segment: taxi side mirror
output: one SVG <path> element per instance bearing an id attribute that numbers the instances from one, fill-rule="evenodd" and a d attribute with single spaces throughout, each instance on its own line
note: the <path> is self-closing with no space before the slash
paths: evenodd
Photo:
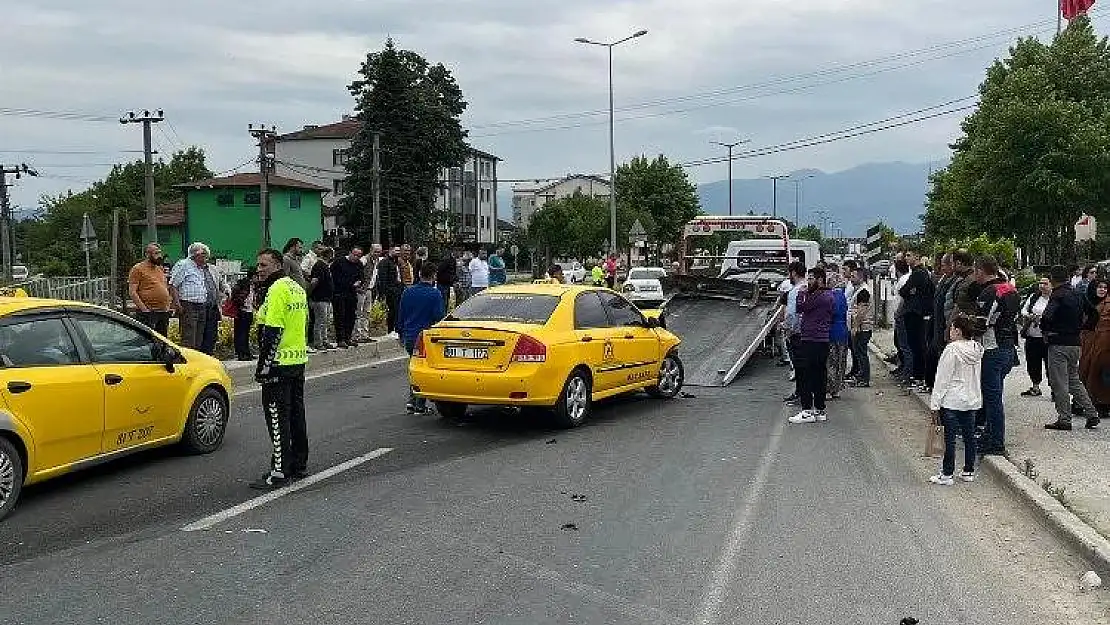
<path id="1" fill-rule="evenodd" d="M 163 344 L 162 360 L 166 370 L 170 373 L 175 373 L 175 365 L 181 360 L 181 352 L 173 346 L 168 344 Z"/>
<path id="2" fill-rule="evenodd" d="M 645 317 L 645 327 L 651 329 L 649 328 L 654 328 L 663 327 L 661 324 L 661 319 L 654 317 Z"/>

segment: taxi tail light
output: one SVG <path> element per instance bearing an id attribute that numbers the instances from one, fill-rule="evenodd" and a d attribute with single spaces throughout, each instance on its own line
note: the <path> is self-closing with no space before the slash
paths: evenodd
<path id="1" fill-rule="evenodd" d="M 421 332 L 416 340 L 414 348 L 413 357 L 418 358 L 426 358 L 425 339 L 423 332 Z"/>
<path id="2" fill-rule="evenodd" d="M 546 362 L 547 346 L 538 340 L 528 335 L 521 335 L 517 341 L 512 356 L 512 362 Z"/>

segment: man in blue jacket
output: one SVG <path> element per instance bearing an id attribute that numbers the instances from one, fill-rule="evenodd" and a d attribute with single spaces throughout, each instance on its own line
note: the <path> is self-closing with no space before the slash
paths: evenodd
<path id="1" fill-rule="evenodd" d="M 445 315 L 445 305 L 442 294 L 436 286 L 436 267 L 430 263 L 422 263 L 419 273 L 419 282 L 406 289 L 401 296 L 397 316 L 398 333 L 401 341 L 410 357 L 414 354 L 417 339 L 422 332 L 441 320 Z M 409 412 L 417 414 L 428 414 L 426 400 L 415 395 L 410 384 L 409 398 L 406 408 Z"/>

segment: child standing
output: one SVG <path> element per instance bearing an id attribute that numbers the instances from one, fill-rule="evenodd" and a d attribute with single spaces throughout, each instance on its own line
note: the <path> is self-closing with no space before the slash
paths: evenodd
<path id="1" fill-rule="evenodd" d="M 940 473 L 929 478 L 930 483 L 948 486 L 954 485 L 955 443 L 957 433 L 962 435 L 964 447 L 964 466 L 959 478 L 966 482 L 973 481 L 976 452 L 975 431 L 976 412 L 983 406 L 980 374 L 984 348 L 974 339 L 975 323 L 971 318 L 962 315 L 955 317 L 949 329 L 949 341 L 940 358 L 934 387 L 931 395 L 930 406 L 935 418 L 939 412 L 945 435 L 945 449 Z"/>

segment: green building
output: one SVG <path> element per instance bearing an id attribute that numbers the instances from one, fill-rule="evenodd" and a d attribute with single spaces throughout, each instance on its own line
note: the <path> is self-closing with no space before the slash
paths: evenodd
<path id="1" fill-rule="evenodd" d="M 261 173 L 245 173 L 176 185 L 185 192 L 184 204 L 159 206 L 157 218 L 159 240 L 168 259 L 173 260 L 183 258 L 188 245 L 193 242 L 202 242 L 210 246 L 214 259 L 239 261 L 252 265 L 261 245 Z M 270 237 L 272 246 L 280 249 L 289 238 L 298 237 L 307 243 L 323 238 L 322 194 L 330 189 L 297 180 L 271 175 L 268 182 L 270 201 Z M 145 221 L 132 221 L 139 242 L 145 238 Z"/>

